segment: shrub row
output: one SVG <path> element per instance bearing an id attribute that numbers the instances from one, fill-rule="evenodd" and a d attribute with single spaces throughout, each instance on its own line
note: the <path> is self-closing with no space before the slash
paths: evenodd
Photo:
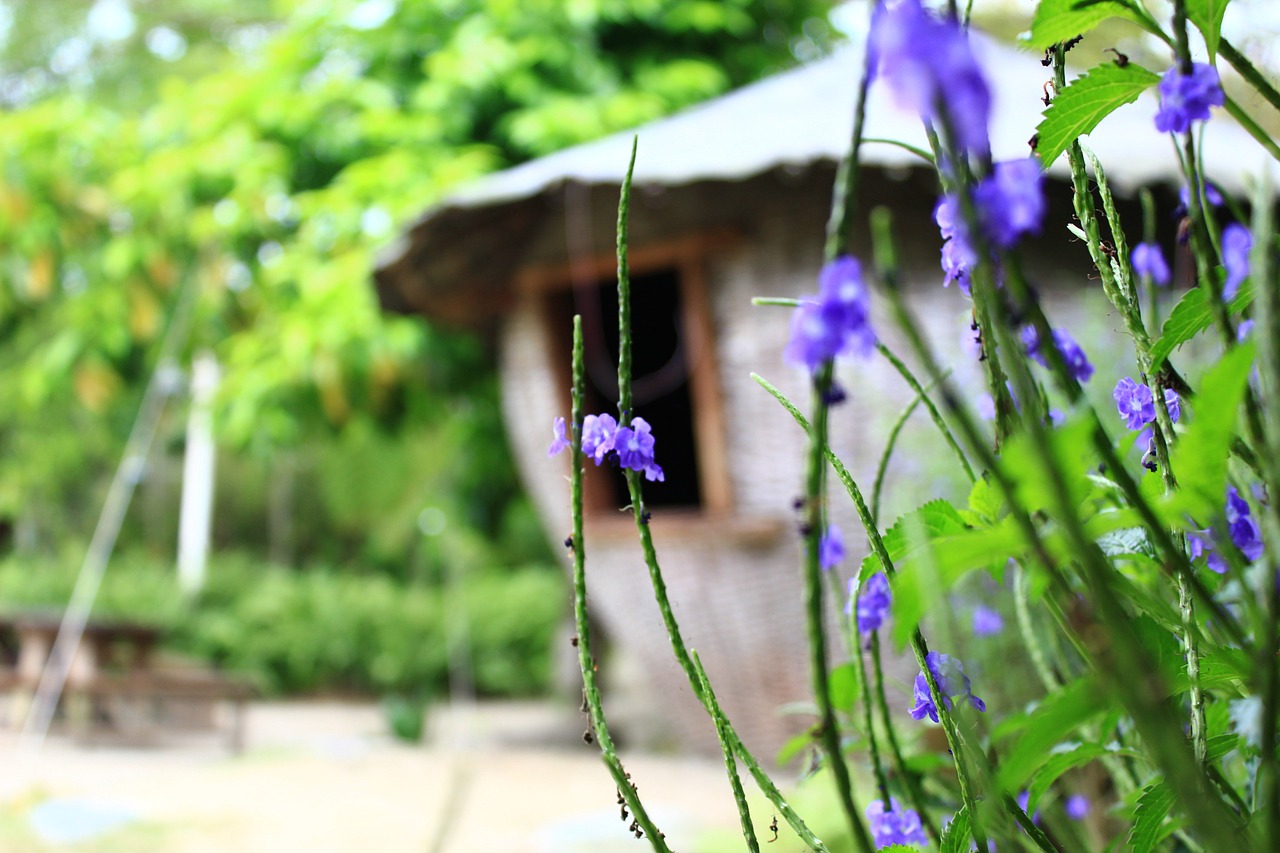
<path id="1" fill-rule="evenodd" d="M 217 558 L 209 567 L 206 587 L 196 599 L 187 602 L 178 590 L 175 570 L 168 564 L 128 555 L 114 560 L 106 573 L 94 609 L 94 617 L 155 623 L 168 630 L 165 648 L 251 677 L 266 695 L 323 691 L 426 694 L 443 690 L 448 683 L 447 612 L 464 627 L 474 683 L 481 695 L 529 695 L 545 689 L 548 680 L 551 637 L 564 611 L 565 585 L 555 570 L 541 565 L 471 572 L 453 595 L 438 586 L 408 584 L 382 575 L 366 575 L 327 568 L 296 570 L 267 566 L 235 555 Z M 0 610 L 60 609 L 69 599 L 79 564 L 78 557 L 61 560 L 11 557 L 0 562 Z"/>

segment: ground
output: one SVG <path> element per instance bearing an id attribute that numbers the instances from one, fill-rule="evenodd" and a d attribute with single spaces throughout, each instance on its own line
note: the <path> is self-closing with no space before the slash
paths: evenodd
<path id="1" fill-rule="evenodd" d="M 255 703 L 248 708 L 245 752 L 232 756 L 223 742 L 206 737 L 143 747 L 108 744 L 85 746 L 52 736 L 33 761 L 16 761 L 12 734 L 0 734 L 7 770 L 0 779 L 0 850 L 27 853 L 69 850 L 97 853 L 253 853 L 257 851 L 431 851 L 435 853 L 520 853 L 642 851 L 649 845 L 631 838 L 619 816 L 613 784 L 594 747 L 581 743 L 582 721 L 575 713 L 540 703 L 507 703 L 433 711 L 425 745 L 402 745 L 389 738 L 380 708 L 367 703 Z M 682 851 L 704 849 L 710 838 L 733 832 L 738 820 L 719 760 L 622 754 L 658 824 Z"/>

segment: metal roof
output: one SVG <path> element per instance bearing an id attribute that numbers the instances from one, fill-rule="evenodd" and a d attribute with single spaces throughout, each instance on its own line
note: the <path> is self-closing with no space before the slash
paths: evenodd
<path id="1" fill-rule="evenodd" d="M 444 271 L 471 279 L 470 263 L 487 264 L 491 274 L 504 274 L 484 248 L 457 242 L 483 240 L 484 229 L 535 215 L 528 202 L 571 182 L 618 185 L 624 176 L 633 136 L 640 137 L 634 176 L 635 185 L 677 186 L 695 181 L 741 181 L 776 168 L 838 161 L 848 146 L 861 54 L 860 47 L 849 46 L 825 58 L 774 76 L 644 126 L 573 147 L 491 175 L 470 184 L 426 212 L 380 259 L 376 275 L 382 304 L 390 310 L 410 310 L 406 292 L 395 283 L 408 274 L 431 290 L 461 283 L 434 280 Z M 1028 156 L 1028 142 L 1042 117 L 1044 85 L 1052 76 L 1039 57 L 976 33 L 972 36 L 993 88 L 992 153 L 997 160 Z M 1181 175 L 1173 143 L 1154 129 L 1155 97 L 1149 92 L 1105 119 L 1087 142 L 1106 167 L 1109 180 L 1121 191 L 1152 183 L 1177 183 Z M 1263 151 L 1243 130 L 1223 118 L 1206 123 L 1203 150 L 1206 176 L 1231 192 L 1244 190 L 1246 172 L 1261 167 Z M 898 108 L 885 86 L 871 86 L 864 135 L 928 147 L 917 115 Z M 882 167 L 919 166 L 919 158 L 896 146 L 870 142 L 862 148 L 862 163 Z M 1049 168 L 1049 175 L 1065 177 L 1069 174 L 1064 156 Z M 430 276 L 414 266 L 432 266 Z"/>

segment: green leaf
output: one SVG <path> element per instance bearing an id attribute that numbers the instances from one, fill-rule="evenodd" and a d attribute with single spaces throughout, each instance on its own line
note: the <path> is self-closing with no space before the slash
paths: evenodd
<path id="1" fill-rule="evenodd" d="M 1174 795 L 1166 783 L 1158 782 L 1145 788 L 1137 804 L 1135 812 L 1135 821 L 1129 837 L 1129 850 L 1133 853 L 1150 853 L 1167 833 L 1162 830 L 1162 826 L 1174 801 Z"/>
<path id="2" fill-rule="evenodd" d="M 1178 478 L 1179 488 L 1174 501 L 1190 515 L 1203 523 L 1222 508 L 1225 498 L 1229 451 L 1254 358 L 1254 344 L 1250 341 L 1231 349 L 1202 379 L 1198 396 L 1189 404 L 1193 416 L 1189 426 L 1172 449 L 1171 467 Z"/>
<path id="3" fill-rule="evenodd" d="M 970 822 L 967 812 L 967 807 L 962 807 L 944 828 L 939 843 L 939 853 L 968 853 L 971 838 Z"/>
<path id="4" fill-rule="evenodd" d="M 999 519 L 1004 503 L 1003 497 L 998 489 L 984 476 L 975 481 L 968 498 L 968 507 L 971 512 L 979 516 L 989 523 L 993 523 Z"/>
<path id="5" fill-rule="evenodd" d="M 781 768 L 806 749 L 815 745 L 814 736 L 810 729 L 791 737 L 779 750 L 774 762 Z"/>
<path id="6" fill-rule="evenodd" d="M 923 531 L 931 539 L 966 530 L 966 524 L 957 509 L 946 501 L 939 499 L 927 503 L 912 512 L 900 517 L 882 538 L 885 548 L 895 565 L 910 553 L 920 544 L 918 539 L 912 539 L 908 532 Z M 858 582 L 863 582 L 883 569 L 874 552 L 863 559 Z"/>
<path id="7" fill-rule="evenodd" d="M 1036 10 L 1032 23 L 1030 39 L 1031 47 L 1042 50 L 1088 32 L 1106 19 L 1116 17 L 1137 21 L 1137 16 L 1120 2 L 1105 0 L 1082 7 L 1079 0 L 1041 0 Z"/>
<path id="8" fill-rule="evenodd" d="M 1041 799 L 1057 779 L 1070 770 L 1086 765 L 1105 755 L 1123 755 L 1139 758 L 1143 757 L 1140 752 L 1118 748 L 1110 749 L 1094 743 L 1085 743 L 1066 750 L 1052 753 L 1035 774 L 1031 783 L 1028 787 L 1028 800 L 1026 811 L 1030 814 L 1036 810 Z"/>
<path id="9" fill-rule="evenodd" d="M 1046 168 L 1055 160 L 1081 135 L 1090 133 L 1107 116 L 1120 107 L 1135 101 L 1140 94 L 1159 80 L 1158 75 L 1133 63 L 1122 66 L 1109 62 L 1098 66 L 1072 82 L 1060 92 L 1047 109 L 1037 129 L 1038 141 L 1036 150 Z"/>
<path id="10" fill-rule="evenodd" d="M 860 684 L 856 667 L 853 663 L 847 662 L 832 669 L 829 676 L 830 681 L 829 686 L 831 700 L 834 707 L 852 715 L 860 694 Z"/>
<path id="11" fill-rule="evenodd" d="M 1082 679 L 1074 682 L 1046 697 L 1030 715 L 1026 730 L 1008 751 L 999 772 L 999 783 L 1005 791 L 1015 792 L 1021 790 L 1036 771 L 1044 764 L 1046 754 L 1069 734 L 1107 708 L 1106 695 L 1093 680 Z"/>
<path id="12" fill-rule="evenodd" d="M 1173 350 L 1188 342 L 1212 325 L 1213 317 L 1205 289 L 1198 287 L 1189 291 L 1179 302 L 1163 325 L 1161 336 L 1152 347 L 1151 354 L 1153 370 L 1158 368 Z M 1239 291 L 1228 306 L 1229 313 L 1237 314 L 1252 303 L 1255 291 L 1252 280 L 1248 279 L 1242 283 Z"/>
<path id="13" fill-rule="evenodd" d="M 1229 0 L 1187 0 L 1186 5 L 1187 16 L 1202 33 L 1212 61 L 1216 54 L 1220 37 L 1220 31 L 1224 13 Z"/>

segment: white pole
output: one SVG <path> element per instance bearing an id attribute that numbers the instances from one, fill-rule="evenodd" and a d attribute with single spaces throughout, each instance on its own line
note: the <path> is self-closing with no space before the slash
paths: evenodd
<path id="1" fill-rule="evenodd" d="M 187 594 L 197 593 L 203 585 L 206 561 L 209 547 L 214 494 L 215 448 L 212 429 L 211 402 L 219 381 L 219 367 L 214 355 L 206 351 L 196 356 L 192 369 L 191 394 L 183 472 L 178 549 L 178 570 L 180 587 Z"/>

